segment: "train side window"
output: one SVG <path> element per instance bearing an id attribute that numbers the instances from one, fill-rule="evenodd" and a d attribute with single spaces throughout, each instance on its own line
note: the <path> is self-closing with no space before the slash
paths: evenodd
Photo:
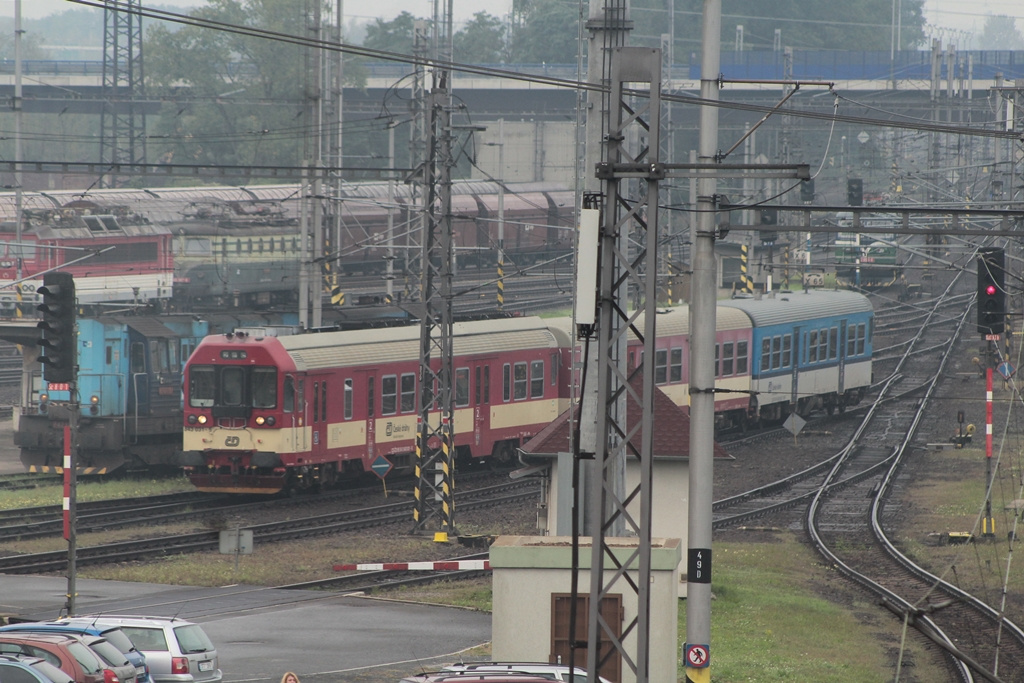
<path id="1" fill-rule="evenodd" d="M 782 341 L 783 346 L 782 349 L 782 367 L 791 367 L 792 363 L 792 335 L 788 334 L 783 336 Z"/>
<path id="2" fill-rule="evenodd" d="M 277 386 L 277 370 L 273 367 L 254 367 L 252 370 L 252 406 L 256 408 L 262 408 L 266 409 L 275 408 L 277 404 L 276 400 Z"/>
<path id="3" fill-rule="evenodd" d="M 544 394 L 544 360 L 531 361 L 531 375 L 530 398 L 541 398 Z"/>
<path id="4" fill-rule="evenodd" d="M 856 354 L 857 344 L 857 331 L 858 325 L 850 325 L 847 329 L 846 354 L 848 357 Z"/>
<path id="5" fill-rule="evenodd" d="M 657 349 L 655 353 L 655 384 L 666 384 L 668 377 L 668 351 L 665 349 Z"/>
<path id="6" fill-rule="evenodd" d="M 833 360 L 837 358 L 838 330 L 837 326 L 830 329 L 829 344 L 829 359 Z"/>
<path id="7" fill-rule="evenodd" d="M 313 413 L 312 420 L 314 423 L 319 422 L 320 418 L 319 409 L 319 382 L 314 382 L 313 387 Z"/>
<path id="8" fill-rule="evenodd" d="M 275 242 L 274 238 L 269 238 L 268 241 L 268 249 L 270 253 L 274 253 L 275 251 L 275 246 L 276 242 Z"/>
<path id="9" fill-rule="evenodd" d="M 772 342 L 772 366 L 774 370 L 782 367 L 782 336 L 774 336 Z"/>
<path id="10" fill-rule="evenodd" d="M 105 348 L 105 364 L 108 366 L 112 364 L 113 360 L 113 346 L 108 344 Z"/>
<path id="11" fill-rule="evenodd" d="M 828 358 L 828 340 L 829 336 L 827 327 L 819 331 L 819 346 L 818 359 L 825 362 Z"/>
<path id="12" fill-rule="evenodd" d="M 560 357 L 558 353 L 552 353 L 550 356 L 550 382 L 552 386 L 557 385 L 558 373 L 561 364 L 560 361 Z"/>
<path id="13" fill-rule="evenodd" d="M 221 403 L 226 406 L 242 406 L 245 394 L 244 387 L 244 372 L 245 368 L 240 366 L 226 366 L 222 368 L 221 377 Z"/>
<path id="14" fill-rule="evenodd" d="M 252 238 L 247 238 L 247 251 L 248 255 L 253 253 L 253 242 Z"/>
<path id="15" fill-rule="evenodd" d="M 295 404 L 295 393 L 294 380 L 292 376 L 286 376 L 283 385 L 283 394 L 282 398 L 283 410 L 286 413 L 290 413 L 294 412 Z"/>
<path id="16" fill-rule="evenodd" d="M 857 347 L 855 352 L 859 355 L 862 355 L 866 353 L 866 325 L 862 323 L 858 325 Z"/>
<path id="17" fill-rule="evenodd" d="M 514 363 L 513 374 L 513 396 L 515 400 L 521 400 L 527 398 L 527 392 L 528 376 L 527 363 L 524 362 Z"/>
<path id="18" fill-rule="evenodd" d="M 348 420 L 353 417 L 353 380 L 347 377 L 344 381 L 344 419 Z"/>
<path id="19" fill-rule="evenodd" d="M 328 381 L 324 380 L 321 385 L 321 392 L 322 420 L 326 422 L 328 418 L 328 406 L 327 397 L 328 393 L 327 388 L 327 382 Z"/>
<path id="20" fill-rule="evenodd" d="M 397 401 L 397 376 L 392 375 L 382 377 L 381 388 L 382 410 L 382 415 L 392 415 L 396 413 Z"/>
<path id="21" fill-rule="evenodd" d="M 771 356 L 771 341 L 770 337 L 763 337 L 762 342 L 760 368 L 761 372 L 770 370 Z"/>
<path id="22" fill-rule="evenodd" d="M 146 369 L 145 356 L 145 347 L 143 343 L 139 342 L 132 342 L 130 349 L 130 371 L 133 373 L 145 373 Z"/>
<path id="23" fill-rule="evenodd" d="M 807 345 L 808 357 L 808 363 L 815 363 L 818 359 L 818 334 L 817 330 L 811 330 L 808 334 L 808 341 Z"/>
<path id="24" fill-rule="evenodd" d="M 682 348 L 674 348 L 670 350 L 669 367 L 669 381 L 673 383 L 677 383 L 682 381 L 683 371 L 683 357 Z"/>
<path id="25" fill-rule="evenodd" d="M 734 342 L 724 342 L 722 346 L 722 364 L 721 371 L 723 377 L 732 376 L 734 373 Z"/>
<path id="26" fill-rule="evenodd" d="M 482 371 L 480 366 L 475 367 L 474 399 L 474 405 L 480 405 L 481 400 L 482 380 L 481 382 Z"/>
<path id="27" fill-rule="evenodd" d="M 258 238 L 257 245 L 257 249 L 258 253 L 262 254 L 264 251 L 264 242 L 262 237 Z"/>
<path id="28" fill-rule="evenodd" d="M 485 366 L 483 372 L 484 387 L 483 388 L 483 400 L 484 404 L 489 404 L 490 392 L 490 376 L 489 370 L 490 366 Z"/>
<path id="29" fill-rule="evenodd" d="M 736 370 L 737 374 L 743 375 L 748 372 L 748 342 L 744 340 L 737 342 L 736 350 Z"/>
<path id="30" fill-rule="evenodd" d="M 714 348 L 715 349 L 714 360 L 714 377 L 720 377 L 720 371 L 721 373 L 720 364 L 720 344 L 716 344 Z"/>
<path id="31" fill-rule="evenodd" d="M 215 370 L 214 366 L 197 366 L 190 367 L 189 378 L 189 406 L 194 407 L 211 407 L 215 404 L 216 392 Z"/>
<path id="32" fill-rule="evenodd" d="M 457 407 L 464 407 L 470 405 L 470 375 L 469 368 L 457 368 L 455 375 L 455 403 Z"/>
<path id="33" fill-rule="evenodd" d="M 508 402 L 511 397 L 511 366 L 507 363 L 503 365 L 503 401 Z"/>
<path id="34" fill-rule="evenodd" d="M 406 373 L 401 376 L 401 403 L 400 408 L 402 413 L 414 412 L 416 407 L 416 375 L 413 373 Z"/>
<path id="35" fill-rule="evenodd" d="M 242 244 L 241 239 L 236 239 L 235 246 L 235 253 L 237 254 L 241 254 L 242 252 Z"/>

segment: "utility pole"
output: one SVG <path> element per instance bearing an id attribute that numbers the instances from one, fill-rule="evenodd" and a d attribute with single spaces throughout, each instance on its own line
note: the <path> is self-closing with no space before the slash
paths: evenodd
<path id="1" fill-rule="evenodd" d="M 22 43 L 23 33 L 21 19 L 21 0 L 15 0 L 15 25 L 14 29 L 15 71 L 15 86 L 14 99 L 12 104 L 15 114 L 15 161 L 17 165 L 14 175 L 15 191 L 15 248 L 17 256 L 16 267 L 16 279 L 20 281 L 22 277 L 22 244 L 23 194 L 23 177 L 20 164 L 23 160 L 22 139 L 23 113 L 23 84 Z M 20 283 L 17 287 L 17 303 L 16 312 L 17 316 L 21 316 L 21 288 Z"/>
<path id="2" fill-rule="evenodd" d="M 145 162 L 145 115 L 137 101 L 144 93 L 142 26 L 140 0 L 122 0 L 118 4 L 112 0 L 105 0 L 104 20 L 103 89 L 101 120 L 101 164 L 139 164 Z M 100 177 L 100 187 L 117 187 L 119 179 L 110 175 Z"/>
<path id="3" fill-rule="evenodd" d="M 454 519 L 454 469 L 456 457 L 454 441 L 453 348 L 453 325 L 452 304 L 455 257 L 452 230 L 451 192 L 452 150 L 452 103 L 449 85 L 452 37 L 452 0 L 446 0 L 443 13 L 439 11 L 441 0 L 435 0 L 433 87 L 429 99 L 429 135 L 428 156 L 422 169 L 427 190 L 425 205 L 426 229 L 422 239 L 420 284 L 422 296 L 422 308 L 420 334 L 420 399 L 416 449 L 416 474 L 414 522 L 417 532 L 436 520 L 435 540 L 445 542 L 456 530 Z"/>
<path id="4" fill-rule="evenodd" d="M 711 602 L 714 400 L 714 362 L 716 321 L 717 277 L 714 250 L 716 235 L 717 182 L 714 175 L 709 172 L 697 179 L 697 215 L 691 237 L 693 252 L 690 316 L 690 450 L 689 463 L 686 634 L 682 655 L 687 681 L 694 683 L 710 682 L 711 642 Z M 704 0 L 702 29 L 701 102 L 699 127 L 698 164 L 710 164 L 718 161 L 718 109 L 713 105 L 719 98 L 721 19 L 721 0 Z M 705 654 L 698 663 L 693 655 L 696 650 Z"/>

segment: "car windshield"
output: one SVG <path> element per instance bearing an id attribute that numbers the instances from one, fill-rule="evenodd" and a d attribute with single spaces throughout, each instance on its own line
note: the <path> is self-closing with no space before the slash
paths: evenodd
<path id="1" fill-rule="evenodd" d="M 102 635 L 106 640 L 123 653 L 128 653 L 136 648 L 128 636 L 119 628 L 114 628 L 102 631 Z"/>
<path id="2" fill-rule="evenodd" d="M 79 663 L 87 674 L 94 674 L 101 673 L 105 667 L 103 663 L 91 649 L 82 643 L 78 642 L 73 642 L 68 644 L 68 650 Z"/>
<path id="3" fill-rule="evenodd" d="M 212 643 L 208 638 L 200 626 L 193 624 L 178 627 L 174 629 L 182 653 L 186 654 L 207 652 L 215 649 Z"/>
<path id="4" fill-rule="evenodd" d="M 104 660 L 108 664 L 112 666 L 123 666 L 130 665 L 122 652 L 104 639 L 96 639 L 94 640 L 87 640 L 86 644 Z"/>
<path id="5" fill-rule="evenodd" d="M 142 651 L 168 651 L 167 643 L 162 630 L 158 628 L 127 626 L 121 626 L 122 630 L 131 640 L 135 644 L 136 648 Z"/>

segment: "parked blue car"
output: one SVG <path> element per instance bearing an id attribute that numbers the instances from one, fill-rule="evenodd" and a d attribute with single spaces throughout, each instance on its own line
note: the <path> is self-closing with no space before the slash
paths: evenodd
<path id="1" fill-rule="evenodd" d="M 126 659 L 136 668 L 136 683 L 152 683 L 148 665 L 143 654 L 138 651 L 128 636 L 123 633 L 118 626 L 102 626 L 78 623 L 48 622 L 27 622 L 0 627 L 0 632 L 67 633 L 102 637 L 124 654 Z"/>

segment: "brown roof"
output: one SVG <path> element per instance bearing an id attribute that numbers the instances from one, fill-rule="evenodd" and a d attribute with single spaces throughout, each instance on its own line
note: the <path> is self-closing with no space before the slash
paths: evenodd
<path id="1" fill-rule="evenodd" d="M 689 458 L 690 422 L 687 411 L 676 405 L 659 387 L 654 388 L 654 418 L 653 453 L 655 457 Z M 520 449 L 527 454 L 549 456 L 570 451 L 570 413 L 576 410 L 575 406 L 560 415 Z M 627 426 L 629 430 L 636 428 L 641 412 L 639 402 L 627 393 Z M 642 392 L 642 375 L 635 371 L 629 381 L 637 395 Z M 714 458 L 732 458 L 722 447 L 714 443 Z M 638 452 L 640 449 L 640 435 L 638 431 L 632 442 Z"/>

